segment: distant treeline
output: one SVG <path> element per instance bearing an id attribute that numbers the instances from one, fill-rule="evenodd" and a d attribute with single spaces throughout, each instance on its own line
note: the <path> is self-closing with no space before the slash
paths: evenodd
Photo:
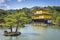
<path id="1" fill-rule="evenodd" d="M 49 13 L 52 14 L 54 22 L 56 23 L 60 23 L 60 6 L 53 6 L 41 7 L 36 6 L 36 7 L 29 8 L 25 8 L 13 10 L 6 10 L 0 9 L 0 23 L 5 23 L 6 21 L 5 22 L 5 17 L 7 17 L 9 15 L 13 15 L 14 18 L 14 15 L 19 13 L 20 11 L 21 14 L 19 15 L 23 14 L 21 13 L 24 12 L 27 18 L 27 19 L 31 20 L 31 17 L 34 12 L 39 9 L 48 9 Z"/>

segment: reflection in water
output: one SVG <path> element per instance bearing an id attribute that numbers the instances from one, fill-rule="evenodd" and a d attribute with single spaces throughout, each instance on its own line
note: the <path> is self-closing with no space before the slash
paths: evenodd
<path id="1" fill-rule="evenodd" d="M 60 26 L 53 26 L 50 28 L 55 29 L 59 29 L 60 31 Z"/>
<path id="2" fill-rule="evenodd" d="M 42 33 L 43 34 L 47 28 L 47 27 L 37 25 L 36 27 L 36 25 L 32 27 L 36 32 L 41 34 Z"/>
<path id="3" fill-rule="evenodd" d="M 10 40 L 13 40 L 13 37 L 10 37 Z"/>
<path id="4" fill-rule="evenodd" d="M 3 33 L 4 29 L 0 29 L 0 40 L 60 40 L 60 29 L 55 29 L 51 27 L 44 27 L 40 26 L 36 25 L 38 26 L 34 25 L 36 26 L 30 25 L 26 25 L 26 27 L 24 28 L 22 28 L 19 30 L 22 34 L 18 36 L 13 37 L 9 36 L 7 37 L 3 36 Z"/>

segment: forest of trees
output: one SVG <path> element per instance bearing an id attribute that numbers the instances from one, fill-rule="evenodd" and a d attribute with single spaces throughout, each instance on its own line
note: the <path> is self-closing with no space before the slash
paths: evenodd
<path id="1" fill-rule="evenodd" d="M 3 27 L 7 27 L 10 26 L 8 27 L 13 26 L 17 26 L 15 25 L 19 26 L 18 25 L 21 27 L 25 25 L 23 24 L 29 23 L 31 21 L 31 17 L 34 12 L 39 9 L 44 8 L 48 9 L 49 13 L 52 14 L 53 18 L 55 23 L 59 24 L 60 22 L 60 6 L 52 6 L 44 7 L 40 7 L 36 6 L 36 7 L 29 8 L 25 8 L 13 10 L 6 10 L 0 9 L 0 24 L 2 24 Z M 1 26 L 2 25 L 0 25 L 0 26 Z"/>

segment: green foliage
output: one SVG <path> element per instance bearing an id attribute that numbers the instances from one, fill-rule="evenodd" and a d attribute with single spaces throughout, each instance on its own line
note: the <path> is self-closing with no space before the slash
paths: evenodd
<path id="1" fill-rule="evenodd" d="M 15 22 L 16 24 L 16 19 L 11 15 L 7 15 L 9 16 L 4 17 L 5 23 L 3 23 L 3 26 L 10 26 L 14 24 Z"/>
<path id="2" fill-rule="evenodd" d="M 59 15 L 56 19 L 56 23 L 59 24 L 60 24 L 60 17 Z"/>
<path id="3" fill-rule="evenodd" d="M 14 14 L 9 14 L 8 16 L 4 17 L 5 23 L 3 23 L 3 26 L 12 26 L 10 25 L 16 26 L 17 22 L 19 22 L 19 25 L 20 27 L 25 24 L 28 23 L 29 19 L 28 19 L 26 14 L 23 12 L 17 12 Z"/>
<path id="4" fill-rule="evenodd" d="M 58 16 L 60 16 L 60 12 L 57 10 L 60 10 L 60 9 L 57 8 L 60 8 L 60 7 L 53 6 L 49 6 L 47 7 L 49 12 L 53 17 L 55 24 L 58 20 L 57 19 Z"/>

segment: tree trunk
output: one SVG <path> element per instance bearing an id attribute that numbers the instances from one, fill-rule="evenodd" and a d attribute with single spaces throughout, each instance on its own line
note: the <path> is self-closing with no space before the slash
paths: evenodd
<path id="1" fill-rule="evenodd" d="M 16 31 L 15 32 L 19 31 L 18 30 L 19 22 L 20 15 L 18 18 L 17 16 L 17 20 Z"/>
<path id="2" fill-rule="evenodd" d="M 12 33 L 12 26 L 10 26 L 10 29 Z"/>
<path id="3" fill-rule="evenodd" d="M 17 32 L 18 31 L 19 21 L 17 22 L 16 31 L 14 32 Z"/>

